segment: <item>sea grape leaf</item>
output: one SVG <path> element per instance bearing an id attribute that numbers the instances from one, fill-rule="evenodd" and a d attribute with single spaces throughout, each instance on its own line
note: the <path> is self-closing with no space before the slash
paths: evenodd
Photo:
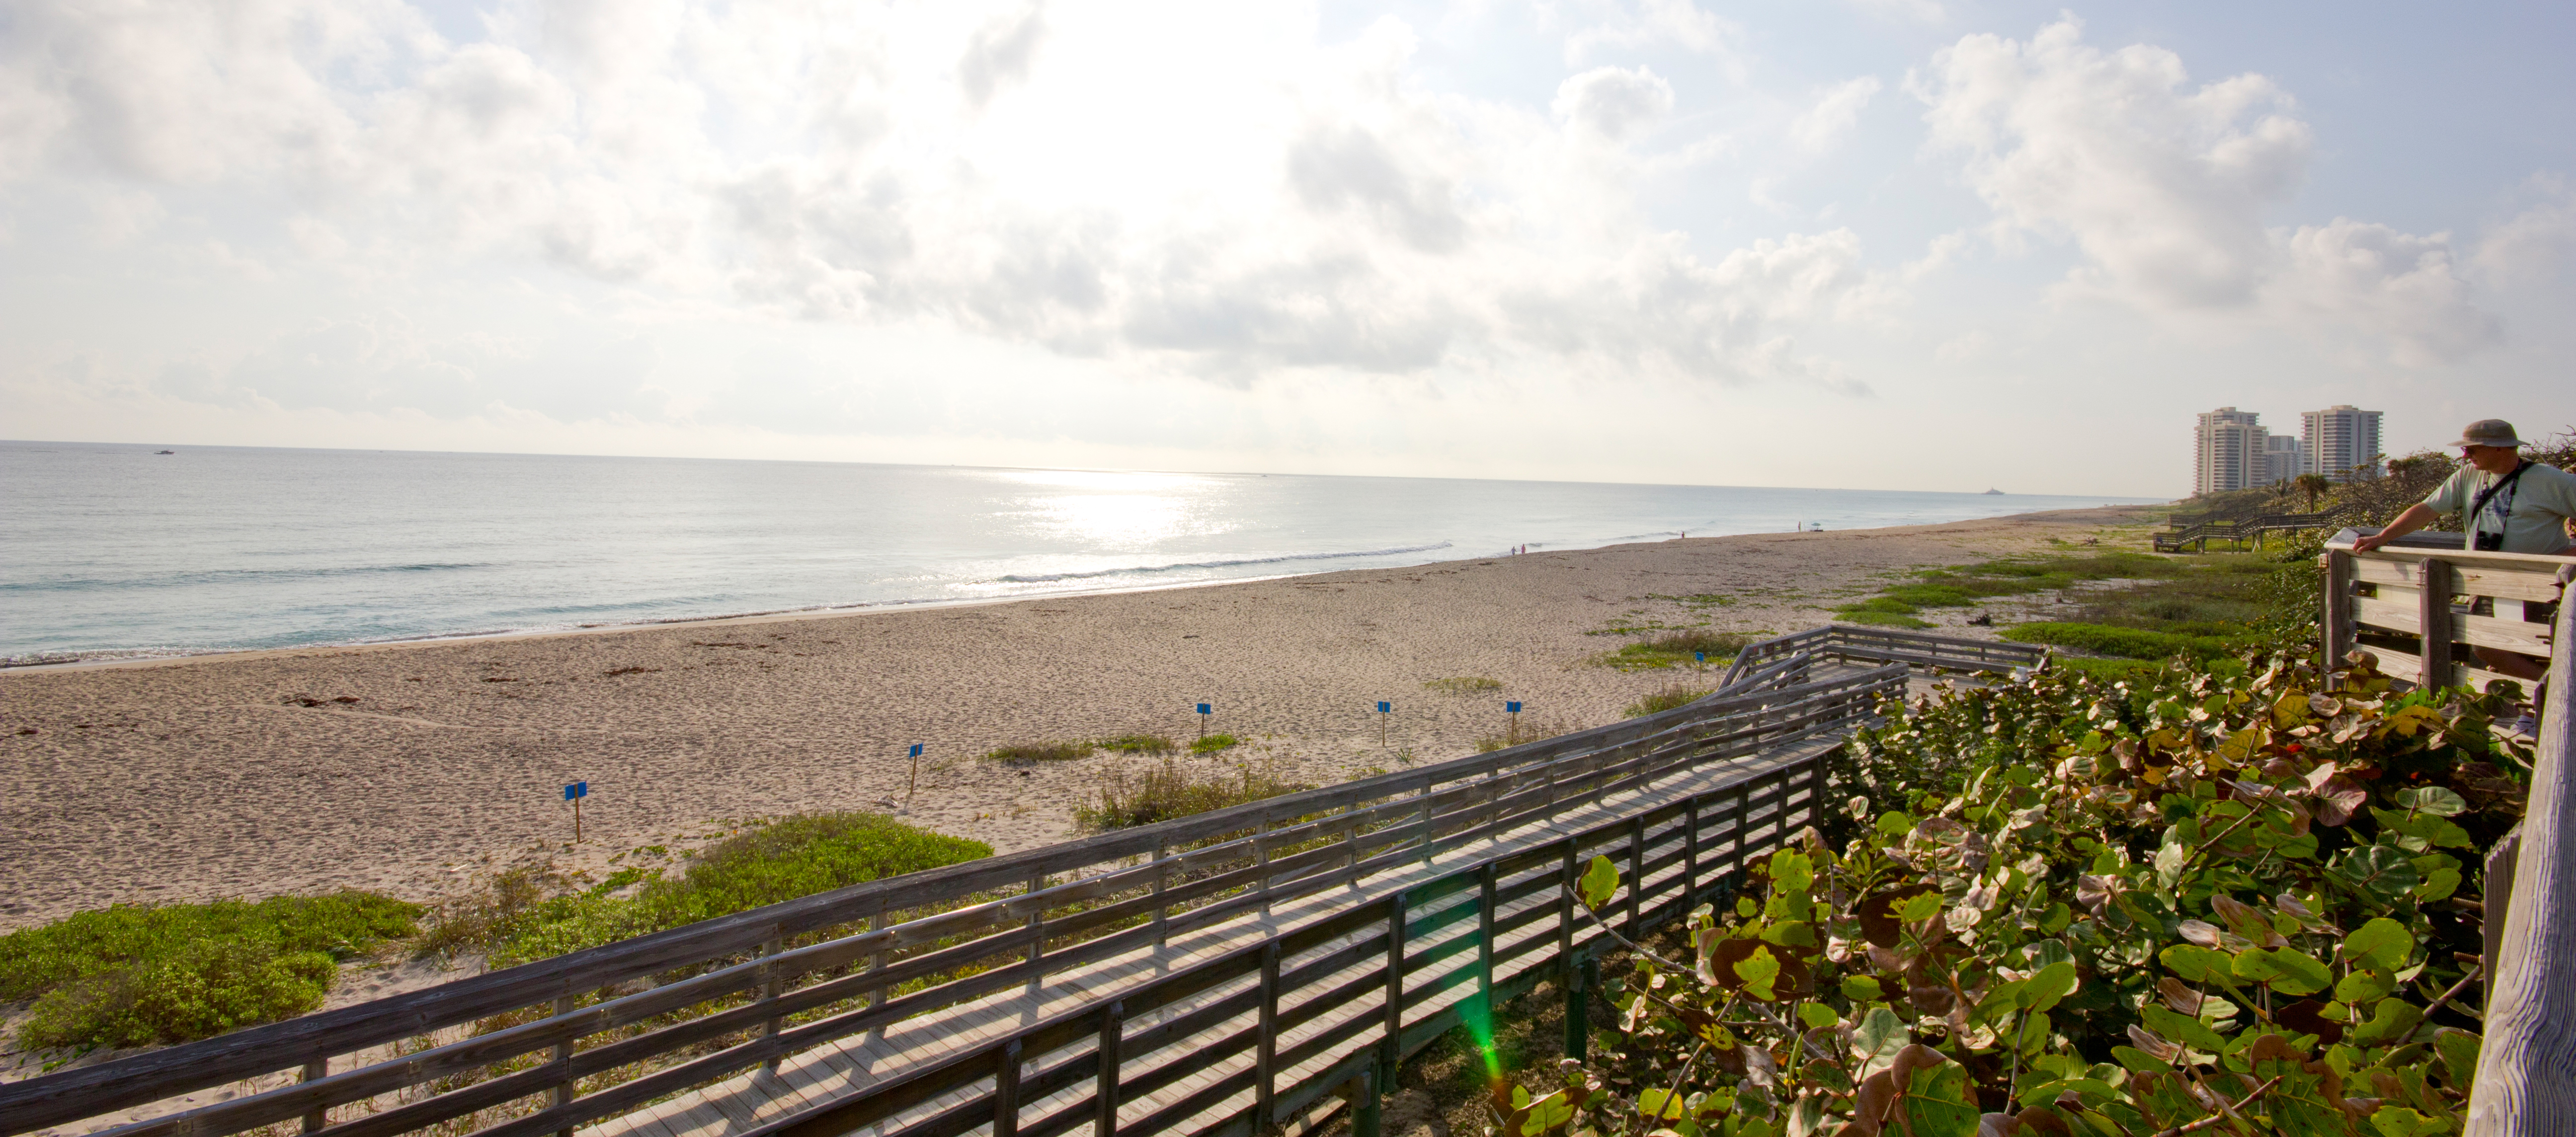
<path id="1" fill-rule="evenodd" d="M 1579 886 L 1581 897 L 1587 907 L 1597 910 L 1609 901 L 1619 886 L 1618 868 L 1605 856 L 1596 856 L 1580 880 Z"/>
<path id="2" fill-rule="evenodd" d="M 2334 981 L 2331 972 L 2315 958 L 2293 948 L 2272 949 L 2254 948 L 2238 953 L 2232 964 L 2234 974 L 2243 979 L 2263 983 L 2276 991 L 2292 995 L 2306 995 L 2322 991 Z"/>
<path id="3" fill-rule="evenodd" d="M 1810 1028 L 1819 1028 L 1830 1027 L 1840 1021 L 1839 1017 L 1833 1009 L 1821 1003 L 1807 1002 L 1800 1005 L 1798 1009 L 1799 1018 Z"/>
<path id="4" fill-rule="evenodd" d="M 2375 1007 L 2369 1021 L 2356 1028 L 2349 1037 L 2360 1045 L 2376 1045 L 2401 1039 L 2421 1023 L 2423 1016 L 2421 1009 L 2401 998 L 2382 999 Z"/>
<path id="5" fill-rule="evenodd" d="M 2155 1003 L 2147 1003 L 2140 1008 L 2140 1015 L 2150 1029 L 2165 1037 L 2179 1042 L 2194 1049 L 2213 1054 L 2225 1052 L 2226 1041 L 2201 1020 L 2178 1014 Z"/>
<path id="6" fill-rule="evenodd" d="M 2448 788 L 2428 786 L 2400 790 L 2393 796 L 2399 806 L 2410 811 L 2440 817 L 2451 817 L 2467 811 L 2469 807 L 2465 799 Z"/>
<path id="7" fill-rule="evenodd" d="M 2448 1123 L 2438 1118 L 2428 1118 L 2412 1109 L 2393 1105 L 2383 1105 L 2369 1116 L 2372 1126 L 2380 1137 L 2429 1137 L 2449 1129 Z"/>
<path id="8" fill-rule="evenodd" d="M 1916 1137 L 1976 1137 L 1980 1124 L 1980 1113 L 1966 1067 L 1956 1062 L 1944 1061 L 1939 1064 L 1914 1070 L 1901 1103 L 1906 1130 Z"/>
<path id="9" fill-rule="evenodd" d="M 1639 1092 L 1636 1109 L 1639 1115 L 1660 1120 L 1680 1120 L 1685 1114 L 1685 1095 L 1661 1088 L 1647 1088 Z"/>
<path id="10" fill-rule="evenodd" d="M 2031 1010 L 2043 1012 L 2056 1005 L 2060 999 L 2076 990 L 2079 983 L 2078 974 L 2073 962 L 2061 961 L 2042 968 L 2030 977 L 2021 992 L 2020 1001 Z"/>
<path id="11" fill-rule="evenodd" d="M 2386 997 L 2395 990 L 2396 982 L 2388 972 L 2376 968 L 2356 967 L 2337 982 L 2334 991 L 2335 1001 L 2350 1005 L 2358 1005 Z"/>
<path id="12" fill-rule="evenodd" d="M 2328 867 L 2328 875 L 2341 884 L 2388 907 L 2396 907 L 2420 881 L 2420 876 L 2404 850 L 2381 843 L 2347 851 Z"/>
<path id="13" fill-rule="evenodd" d="M 2023 1024 L 2017 1046 L 2018 1051 L 2025 1055 L 2035 1054 L 2047 1047 L 2052 1031 L 2050 1016 L 2045 1011 L 2034 1011 L 2028 1015 Z"/>
<path id="14" fill-rule="evenodd" d="M 2434 1037 L 2434 1045 L 2450 1085 L 2464 1096 L 2471 1093 L 2481 1040 L 2479 1035 L 2462 1029 L 2444 1027 L 2437 1030 Z"/>
<path id="15" fill-rule="evenodd" d="M 1772 881 L 1775 887 L 1804 892 L 1812 886 L 1814 878 L 1811 860 L 1806 855 L 1784 849 L 1773 854 L 1770 864 Z"/>
<path id="16" fill-rule="evenodd" d="M 1757 945 L 1750 953 L 1731 963 L 1731 970 L 1741 980 L 1746 994 L 1760 1001 L 1777 1001 L 1773 986 L 1781 972 L 1780 962 L 1767 945 Z"/>
<path id="17" fill-rule="evenodd" d="M 2369 920 L 2347 936 L 2343 944 L 2343 958 L 2352 965 L 2391 971 L 2403 966 L 2412 953 L 2415 939 L 2405 925 L 2384 916 Z"/>
<path id="18" fill-rule="evenodd" d="M 1860 1062 L 1856 1075 L 1864 1080 L 1890 1066 L 1898 1052 L 1911 1042 L 1910 1034 L 1902 1020 L 1886 1006 L 1871 1007 L 1853 1030 L 1850 1047 L 1852 1053 Z"/>
<path id="19" fill-rule="evenodd" d="M 1875 977 L 1855 975 L 1845 977 L 1840 984 L 1841 993 L 1856 1004 L 1872 1002 L 1882 998 L 1883 992 L 1881 985 Z"/>
<path id="20" fill-rule="evenodd" d="M 2232 959 L 2228 954 L 2210 948 L 2185 944 L 2166 947 L 2158 956 L 2167 968 L 2186 981 L 2198 983 L 2211 981 L 2213 977 L 2233 978 Z"/>

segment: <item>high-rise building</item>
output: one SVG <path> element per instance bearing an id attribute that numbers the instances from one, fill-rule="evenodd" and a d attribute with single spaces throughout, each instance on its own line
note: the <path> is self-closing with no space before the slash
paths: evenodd
<path id="1" fill-rule="evenodd" d="M 2267 468 L 2266 433 L 2256 412 L 2242 412 L 2231 406 L 2198 415 L 2195 443 L 2195 495 L 2239 490 L 2264 483 Z"/>
<path id="2" fill-rule="evenodd" d="M 2278 484 L 2290 481 L 2309 471 L 2306 466 L 2304 445 L 2299 438 L 2286 435 L 2267 434 L 2265 440 L 2265 473 L 2262 480 L 2266 484 Z"/>
<path id="3" fill-rule="evenodd" d="M 2302 440 L 2308 472 L 2321 473 L 2339 482 L 2377 476 L 2381 447 L 2381 412 L 2360 410 L 2348 405 L 2338 405 L 2302 414 Z"/>

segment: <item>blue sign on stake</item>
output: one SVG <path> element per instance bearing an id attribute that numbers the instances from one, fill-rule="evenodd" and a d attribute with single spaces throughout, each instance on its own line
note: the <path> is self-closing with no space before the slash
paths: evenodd
<path id="1" fill-rule="evenodd" d="M 1196 705 L 1196 713 L 1203 715 L 1212 715 L 1212 703 L 1201 702 Z"/>
<path id="2" fill-rule="evenodd" d="M 916 743 L 909 746 L 908 757 L 917 758 L 922 756 L 923 752 L 923 744 Z"/>
<path id="3" fill-rule="evenodd" d="M 586 781 L 567 784 L 564 788 L 564 800 L 571 801 L 586 797 L 587 793 L 587 785 Z"/>
<path id="4" fill-rule="evenodd" d="M 1506 705 L 1507 713 L 1516 714 L 1520 712 L 1522 708 L 1522 703 L 1518 701 L 1507 701 Z"/>
<path id="5" fill-rule="evenodd" d="M 1706 655 L 1704 651 L 1694 651 L 1695 661 L 1702 664 L 1706 663 Z"/>
<path id="6" fill-rule="evenodd" d="M 1382 714 L 1391 712 L 1391 702 L 1387 701 L 1378 701 L 1376 704 L 1376 710 Z"/>

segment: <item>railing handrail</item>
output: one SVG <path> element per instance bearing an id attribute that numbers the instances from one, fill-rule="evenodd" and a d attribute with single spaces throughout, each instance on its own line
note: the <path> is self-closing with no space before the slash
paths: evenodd
<path id="1" fill-rule="evenodd" d="M 2045 668 L 2053 657 L 2048 646 L 1941 635 L 1924 631 L 1837 623 L 1758 641 L 1743 648 L 1720 680 L 1715 697 L 1737 691 L 1739 687 L 1757 682 L 1755 671 L 1768 665 L 1768 661 L 1801 653 L 1832 655 L 1891 663 L 1953 667 L 1965 671 Z M 1890 642 L 1929 650 L 1896 652 L 1887 649 Z"/>
<path id="2" fill-rule="evenodd" d="M 753 951 L 784 936 L 855 922 L 883 908 L 915 908 L 1011 886 L 1063 869 L 1091 866 L 1199 839 L 1265 827 L 1266 823 L 1530 767 L 1537 763 L 1631 747 L 1807 698 L 1857 692 L 1885 681 L 1874 672 L 1818 683 L 1724 692 L 1682 708 L 1497 751 L 1018 853 L 857 885 L 460 980 L 437 987 L 0 1086 L 0 1112 L 7 1132 L 18 1132 L 302 1065 L 628 980 Z"/>

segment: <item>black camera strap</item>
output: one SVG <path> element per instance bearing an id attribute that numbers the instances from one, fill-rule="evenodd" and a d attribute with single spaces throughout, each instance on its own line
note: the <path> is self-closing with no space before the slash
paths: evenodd
<path id="1" fill-rule="evenodd" d="M 2478 493 L 2467 513 L 2466 522 L 2471 533 L 2476 532 L 2482 512 L 2488 503 L 2500 493 L 2510 490 L 2526 470 L 2534 464 L 2528 460 L 2522 460 L 2512 471 L 2484 490 Z"/>

